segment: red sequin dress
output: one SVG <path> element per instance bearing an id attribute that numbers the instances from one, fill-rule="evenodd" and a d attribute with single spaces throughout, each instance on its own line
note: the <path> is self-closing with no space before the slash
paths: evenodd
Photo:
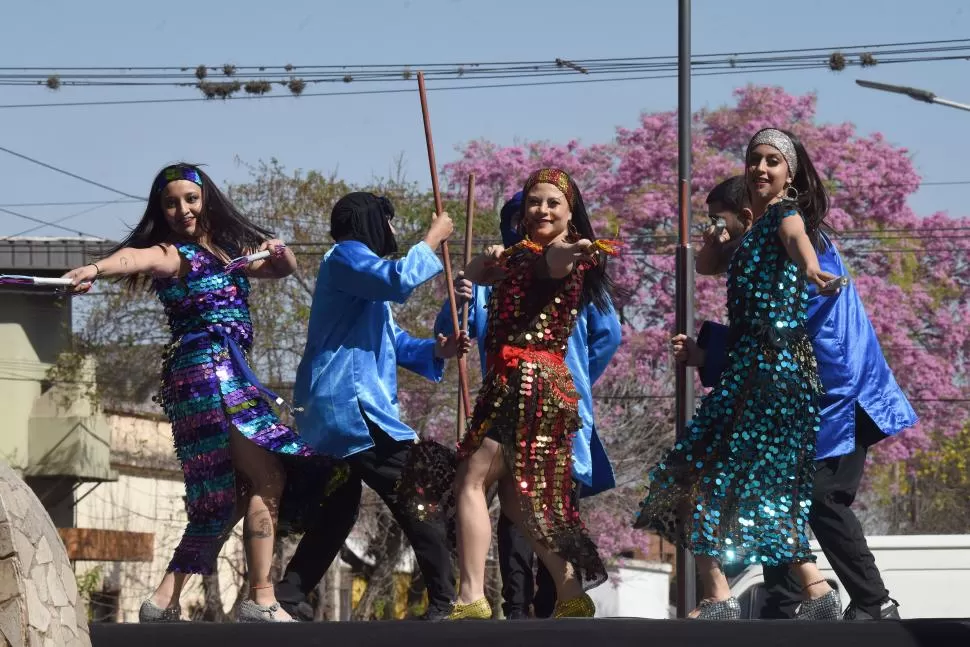
<path id="1" fill-rule="evenodd" d="M 473 413 L 469 429 L 457 448 L 460 461 L 477 451 L 486 436 L 500 442 L 531 532 L 535 538 L 572 564 L 585 589 L 601 584 L 607 577 L 605 568 L 571 498 L 574 483 L 571 472 L 573 438 L 581 425 L 578 409 L 578 396 L 570 373 L 564 362 L 568 340 L 581 302 L 584 272 L 591 266 L 582 263 L 564 279 L 544 279 L 545 263 L 541 248 L 527 241 L 507 250 L 506 278 L 496 285 L 491 294 L 485 344 L 487 370 Z"/>

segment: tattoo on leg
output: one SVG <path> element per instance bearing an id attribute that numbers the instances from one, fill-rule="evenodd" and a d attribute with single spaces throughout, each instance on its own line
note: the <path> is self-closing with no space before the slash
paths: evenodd
<path id="1" fill-rule="evenodd" d="M 265 518 L 247 525 L 244 528 L 244 538 L 249 539 L 273 539 L 273 525 L 271 520 Z"/>

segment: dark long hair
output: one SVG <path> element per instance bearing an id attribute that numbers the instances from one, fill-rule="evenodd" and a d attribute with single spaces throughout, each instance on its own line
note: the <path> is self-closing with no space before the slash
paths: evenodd
<path id="1" fill-rule="evenodd" d="M 607 256 L 600 254 L 597 265 L 587 271 L 584 278 L 582 301 L 584 305 L 593 303 L 601 313 L 607 313 L 616 296 L 616 287 L 607 270 Z M 595 241 L 596 237 L 592 227 L 588 213 L 579 188 L 570 177 L 569 182 L 573 199 L 571 207 L 572 217 L 572 223 L 580 237 Z M 517 230 L 520 235 L 525 236 L 524 223 L 524 208 L 528 187 L 523 192 L 523 197 Z"/>
<path id="2" fill-rule="evenodd" d="M 805 221 L 806 231 L 813 246 L 818 251 L 822 251 L 826 245 L 825 239 L 820 235 L 820 231 L 827 229 L 824 222 L 829 210 L 829 199 L 822 180 L 816 170 L 803 144 L 797 136 L 787 130 L 777 129 L 790 138 L 795 150 L 798 169 L 791 184 L 798 192 L 797 205 Z M 746 150 L 745 169 L 745 175 L 747 181 L 747 154 Z M 746 192 L 750 201 L 749 187 L 745 181 Z"/>
<path id="3" fill-rule="evenodd" d="M 274 237 L 274 233 L 255 224 L 240 212 L 202 169 L 197 165 L 181 162 L 161 169 L 153 181 L 145 210 L 139 222 L 133 227 L 128 236 L 110 251 L 109 255 L 127 247 L 144 249 L 157 245 L 177 242 L 166 220 L 162 206 L 162 197 L 166 182 L 159 181 L 169 169 L 195 171 L 202 180 L 202 193 L 203 209 L 197 225 L 208 237 L 208 243 L 214 250 L 230 258 L 255 251 L 265 240 Z M 123 279 L 129 288 L 150 287 L 151 281 L 141 275 L 132 275 Z"/>

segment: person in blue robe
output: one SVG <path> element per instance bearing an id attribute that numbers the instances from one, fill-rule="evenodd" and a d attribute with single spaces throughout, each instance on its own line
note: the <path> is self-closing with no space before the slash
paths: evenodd
<path id="1" fill-rule="evenodd" d="M 823 551 L 851 599 L 843 618 L 849 620 L 898 619 L 897 602 L 890 598 L 868 545 L 861 524 L 850 507 L 856 496 L 869 447 L 916 424 L 919 419 L 893 376 L 856 288 L 850 281 L 836 297 L 824 297 L 810 283 L 807 328 L 811 339 L 824 392 L 819 399 L 821 424 L 817 435 L 815 480 L 809 522 Z M 739 177 L 727 180 L 712 191 L 707 200 L 712 219 L 724 218 L 727 232 L 716 239 L 709 230 L 705 240 L 710 251 L 698 255 L 698 273 L 713 273 L 729 259 L 735 245 L 751 226 L 750 212 L 742 207 L 743 179 Z M 696 343 L 682 335 L 674 338 L 675 355 L 698 367 L 702 383 L 707 387 L 715 386 L 726 364 L 727 326 L 708 321 L 703 324 Z M 798 587 L 785 567 L 764 567 L 767 598 L 761 614 L 763 618 L 791 618 L 798 603 Z M 821 270 L 843 277 L 849 273 L 834 243 L 822 233 L 822 248 L 818 254 Z"/>
<path id="2" fill-rule="evenodd" d="M 565 362 L 572 375 L 579 398 L 579 413 L 583 423 L 573 442 L 572 470 L 579 497 L 593 496 L 616 486 L 614 471 L 594 424 L 592 386 L 606 370 L 621 341 L 621 324 L 612 304 L 605 313 L 591 303 L 580 310 L 570 338 Z M 540 561 L 534 578 L 535 555 L 531 546 L 520 530 L 504 515 L 500 515 L 497 531 L 499 563 L 502 580 L 503 611 L 506 619 L 522 619 L 530 616 L 529 607 L 533 608 L 535 617 L 551 617 L 555 605 L 556 593 L 552 578 Z M 486 309 L 491 291 L 491 287 L 472 284 L 459 273 L 455 293 L 469 303 L 468 334 L 477 340 L 483 371 L 485 366 L 485 339 L 488 314 Z M 522 240 L 517 228 L 522 209 L 522 193 L 518 192 L 501 208 L 500 225 L 503 244 L 507 249 Z M 435 333 L 452 334 L 449 305 L 445 302 L 435 324 Z"/>
<path id="3" fill-rule="evenodd" d="M 454 225 L 446 213 L 435 218 L 424 239 L 396 261 L 386 258 L 398 251 L 392 225 L 393 207 L 387 198 L 359 192 L 342 197 L 333 208 L 330 233 L 337 243 L 322 257 L 311 308 L 307 341 L 294 386 L 297 428 L 303 440 L 320 453 L 344 460 L 350 471 L 345 480 L 324 498 L 276 589 L 278 601 L 296 618 L 311 619 L 308 597 L 342 547 L 357 518 L 362 486 L 364 482 L 382 498 L 411 544 L 428 591 L 429 603 L 425 619 L 437 619 L 447 614 L 456 595 L 446 530 L 442 520 L 415 518 L 398 497 L 396 487 L 418 434 L 400 419 L 397 389 L 397 367 L 404 367 L 436 383 L 443 378 L 444 358 L 455 356 L 460 342 L 456 338 L 416 339 L 400 328 L 394 320 L 390 303 L 404 303 L 417 287 L 437 276 L 444 267 L 434 251 L 451 233 Z"/>

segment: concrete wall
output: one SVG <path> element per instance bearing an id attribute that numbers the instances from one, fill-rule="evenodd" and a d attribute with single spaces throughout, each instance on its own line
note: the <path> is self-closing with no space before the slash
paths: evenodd
<path id="1" fill-rule="evenodd" d="M 56 530 L 37 497 L 8 465 L 0 461 L 0 643 L 12 647 L 90 647 L 85 601 L 79 597 L 72 568 Z"/>
<path id="2" fill-rule="evenodd" d="M 635 617 L 657 619 L 671 618 L 669 601 L 672 566 L 669 564 L 628 559 L 621 559 L 609 570 L 610 578 L 606 583 L 588 592 L 597 606 L 596 617 Z"/>

